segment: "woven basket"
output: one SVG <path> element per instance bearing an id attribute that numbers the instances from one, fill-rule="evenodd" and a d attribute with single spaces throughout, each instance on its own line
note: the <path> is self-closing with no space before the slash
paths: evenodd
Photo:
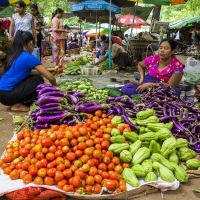
<path id="1" fill-rule="evenodd" d="M 130 43 L 130 51 L 133 56 L 137 58 L 137 60 L 142 60 L 142 53 L 145 52 L 146 49 L 149 44 L 154 43 L 159 43 L 159 41 L 157 40 L 147 40 L 135 39 L 131 39 L 129 45 Z"/>

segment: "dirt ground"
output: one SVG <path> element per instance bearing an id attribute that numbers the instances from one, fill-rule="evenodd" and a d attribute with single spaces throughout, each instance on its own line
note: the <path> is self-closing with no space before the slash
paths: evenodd
<path id="1" fill-rule="evenodd" d="M 179 188 L 177 190 L 173 191 L 167 191 L 163 193 L 160 192 L 160 189 L 158 192 L 146 195 L 146 196 L 139 197 L 136 199 L 145 200 L 154 200 L 152 199 L 160 200 L 164 200 L 162 199 L 169 200 L 195 200 L 200 199 L 200 193 L 196 193 L 192 191 L 195 190 L 200 190 L 200 178 L 195 178 L 197 179 L 190 179 L 188 183 L 184 184 L 181 184 Z M 12 117 L 15 115 L 26 116 L 29 114 L 25 112 L 11 112 L 9 107 L 3 106 L 5 105 L 0 104 L 0 118 L 4 118 L 3 119 L 0 123 L 0 135 L 1 133 L 0 140 L 0 144 L 1 142 L 0 149 L 0 155 L 4 152 L 6 144 L 12 137 L 14 133 L 15 127 L 13 123 Z M 1 198 L 0 196 L 0 200 L 4 200 L 8 199 L 4 196 L 2 196 Z M 52 68 L 52 64 L 47 63 L 47 67 L 51 66 Z M 72 198 L 68 198 L 70 199 L 72 200 Z"/>

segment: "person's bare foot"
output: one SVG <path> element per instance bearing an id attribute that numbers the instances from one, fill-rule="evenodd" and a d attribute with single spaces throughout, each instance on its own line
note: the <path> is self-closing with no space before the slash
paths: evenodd
<path id="1" fill-rule="evenodd" d="M 22 104 L 18 103 L 16 105 L 15 103 L 12 107 L 11 105 L 11 111 L 15 111 L 26 112 L 30 111 L 30 107 L 28 107 Z"/>

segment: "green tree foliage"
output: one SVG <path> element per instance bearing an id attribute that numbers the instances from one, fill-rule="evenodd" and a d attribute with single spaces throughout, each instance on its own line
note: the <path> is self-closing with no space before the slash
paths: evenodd
<path id="1" fill-rule="evenodd" d="M 199 0 L 188 0 L 188 2 L 187 3 L 182 5 L 166 6 L 162 6 L 160 19 L 162 20 L 160 21 L 164 21 L 173 22 L 182 19 L 195 17 L 196 16 L 200 16 L 200 7 Z"/>

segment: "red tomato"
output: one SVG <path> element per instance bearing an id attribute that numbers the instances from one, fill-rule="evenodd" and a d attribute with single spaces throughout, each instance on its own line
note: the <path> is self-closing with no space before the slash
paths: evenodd
<path id="1" fill-rule="evenodd" d="M 64 176 L 62 172 L 60 171 L 56 171 L 54 178 L 56 182 L 60 181 L 64 179 Z"/>
<path id="2" fill-rule="evenodd" d="M 108 179 L 110 176 L 108 172 L 104 171 L 101 173 L 102 178 L 104 179 Z"/>
<path id="3" fill-rule="evenodd" d="M 67 192 L 73 192 L 74 190 L 73 186 L 71 185 L 64 185 L 63 188 L 64 191 Z"/>
<path id="4" fill-rule="evenodd" d="M 35 176 L 37 175 L 38 169 L 35 165 L 31 165 L 28 167 L 28 171 L 30 175 Z"/>
<path id="5" fill-rule="evenodd" d="M 43 185 L 43 178 L 39 177 L 37 177 L 34 179 L 34 183 L 37 185 Z"/>
<path id="6" fill-rule="evenodd" d="M 87 146 L 85 142 L 79 142 L 77 146 L 77 149 L 80 150 L 84 151 L 85 150 Z"/>
<path id="7" fill-rule="evenodd" d="M 98 165 L 98 169 L 101 169 L 103 171 L 107 171 L 107 165 L 105 163 L 101 163 Z"/>
<path id="8" fill-rule="evenodd" d="M 47 176 L 44 178 L 44 184 L 46 185 L 50 185 L 50 186 L 54 184 L 54 178 Z"/>
<path id="9" fill-rule="evenodd" d="M 45 177 L 47 173 L 47 169 L 45 168 L 40 168 L 37 173 L 37 176 L 43 178 Z"/>
<path id="10" fill-rule="evenodd" d="M 86 184 L 89 185 L 94 185 L 95 181 L 93 176 L 87 176 L 86 179 Z"/>
<path id="11" fill-rule="evenodd" d="M 41 152 L 36 152 L 35 157 L 37 160 L 40 160 L 44 158 L 44 154 Z"/>
<path id="12" fill-rule="evenodd" d="M 99 183 L 95 183 L 92 188 L 92 193 L 95 194 L 100 194 L 101 190 L 101 185 Z"/>
<path id="13" fill-rule="evenodd" d="M 97 169 L 94 165 L 94 167 L 91 167 L 88 174 L 91 176 L 95 176 L 97 173 Z"/>
<path id="14" fill-rule="evenodd" d="M 67 183 L 67 180 L 65 179 L 62 180 L 57 182 L 57 186 L 59 189 L 63 189 L 64 185 L 68 184 Z"/>
<path id="15" fill-rule="evenodd" d="M 67 179 L 71 178 L 72 177 L 72 173 L 71 169 L 65 169 L 63 172 L 64 177 Z"/>
<path id="16" fill-rule="evenodd" d="M 73 186 L 73 188 L 77 188 L 80 187 L 82 182 L 81 183 L 81 178 L 79 176 L 75 176 L 71 178 L 71 184 L 69 184 Z"/>
<path id="17" fill-rule="evenodd" d="M 111 158 L 107 156 L 104 156 L 103 159 L 103 163 L 105 163 L 107 165 L 111 163 Z"/>
<path id="18" fill-rule="evenodd" d="M 74 152 L 69 152 L 66 154 L 66 158 L 71 161 L 75 160 L 76 157 Z"/>
<path id="19" fill-rule="evenodd" d="M 53 161 L 55 157 L 56 156 L 52 153 L 47 153 L 46 155 L 46 159 L 49 161 Z"/>
<path id="20" fill-rule="evenodd" d="M 51 177 L 55 177 L 54 176 L 57 170 L 55 169 L 57 168 L 50 168 L 48 169 L 47 170 L 47 176 Z"/>
<path id="21" fill-rule="evenodd" d="M 47 147 L 47 148 L 51 146 L 53 142 L 52 142 L 51 138 L 45 138 L 41 140 L 41 144 L 43 147 Z"/>
<path id="22" fill-rule="evenodd" d="M 83 172 L 87 172 L 91 169 L 90 168 L 89 164 L 85 163 L 87 164 L 83 164 L 83 166 L 81 168 Z"/>
<path id="23" fill-rule="evenodd" d="M 78 169 L 74 172 L 74 176 L 79 176 L 82 180 L 85 176 L 85 173 L 80 169 Z"/>
<path id="24" fill-rule="evenodd" d="M 63 157 L 63 153 L 62 150 L 57 150 L 54 154 L 56 158 L 61 157 Z"/>
<path id="25" fill-rule="evenodd" d="M 26 174 L 23 178 L 24 185 L 25 184 L 27 184 L 32 182 L 33 180 L 33 178 L 31 174 Z"/>
<path id="26" fill-rule="evenodd" d="M 101 147 L 102 149 L 107 150 L 110 144 L 109 141 L 104 140 L 103 142 L 102 140 Z"/>
<path id="27" fill-rule="evenodd" d="M 97 183 L 101 183 L 102 179 L 102 177 L 98 174 L 97 173 L 94 177 L 95 182 Z"/>
<path id="28" fill-rule="evenodd" d="M 28 153 L 29 155 L 29 150 L 24 148 L 20 148 L 19 151 L 19 155 L 23 157 L 27 157 Z"/>
<path id="29" fill-rule="evenodd" d="M 44 158 L 40 160 L 42 162 L 43 166 L 43 167 L 47 167 L 48 161 L 46 158 Z"/>
<path id="30" fill-rule="evenodd" d="M 94 150 L 93 153 L 93 157 L 98 159 L 99 158 L 101 157 L 101 151 L 99 150 Z"/>
<path id="31" fill-rule="evenodd" d="M 115 190 L 118 186 L 118 182 L 115 180 L 114 180 L 109 179 L 105 180 L 105 187 L 109 190 Z"/>

